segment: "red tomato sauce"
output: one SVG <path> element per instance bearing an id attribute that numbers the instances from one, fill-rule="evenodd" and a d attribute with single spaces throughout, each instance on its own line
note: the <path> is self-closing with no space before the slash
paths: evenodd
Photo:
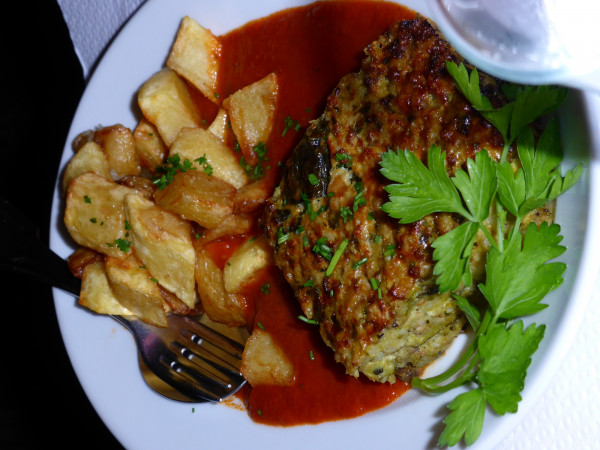
<path id="1" fill-rule="evenodd" d="M 288 157 L 310 121 L 322 114 L 327 97 L 344 74 L 358 70 L 366 46 L 386 30 L 394 21 L 414 17 L 414 12 L 396 4 L 377 1 L 328 1 L 286 10 L 249 23 L 221 37 L 223 48 L 222 70 L 219 93 L 221 99 L 275 71 L 278 78 L 279 90 L 275 122 L 267 147 L 271 167 L 265 174 L 274 187 L 279 178 L 278 162 Z M 293 363 L 296 379 L 294 386 L 256 386 L 242 391 L 251 417 L 257 422 L 285 426 L 314 423 L 355 417 L 389 404 L 409 388 L 405 383 L 383 384 L 372 382 L 363 377 L 357 379 L 347 375 L 343 366 L 335 362 L 332 351 L 323 343 L 317 326 L 308 324 L 298 319 L 302 312 L 286 282 L 276 268 L 272 267 L 246 292 L 254 314 L 253 326 L 259 326 L 268 331 Z M 215 243 L 210 251 L 221 267 L 240 241 L 233 239 L 221 243 L 221 251 Z M 286 115 L 298 122 L 302 129 L 289 129 L 284 133 Z"/>

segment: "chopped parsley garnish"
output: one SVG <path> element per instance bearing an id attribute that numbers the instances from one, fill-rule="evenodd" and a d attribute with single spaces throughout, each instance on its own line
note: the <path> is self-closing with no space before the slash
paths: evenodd
<path id="1" fill-rule="evenodd" d="M 186 159 L 182 162 L 179 154 L 175 154 L 168 157 L 164 164 L 156 168 L 156 173 L 153 178 L 153 183 L 161 190 L 171 183 L 177 172 L 184 172 L 195 169 L 192 162 Z"/>
<path id="2" fill-rule="evenodd" d="M 300 130 L 301 126 L 299 122 L 293 119 L 288 115 L 284 118 L 284 129 L 281 136 L 284 137 L 287 133 L 288 130 L 292 129 L 296 131 Z"/>
<path id="3" fill-rule="evenodd" d="M 94 224 L 98 223 L 97 222 L 97 219 L 95 218 L 90 218 L 90 222 Z"/>
<path id="4" fill-rule="evenodd" d="M 245 159 L 244 156 L 241 157 L 239 163 L 246 173 L 249 178 L 255 181 L 260 179 L 264 177 L 265 171 L 270 169 L 270 166 L 265 167 L 262 163 L 270 161 L 267 157 L 267 148 L 265 144 L 260 142 L 252 149 L 256 155 L 258 160 L 257 164 L 253 165 L 249 164 Z"/>
<path id="5" fill-rule="evenodd" d="M 264 293 L 262 294 L 269 295 L 270 293 L 270 284 L 271 283 L 267 282 L 265 284 L 260 287 L 260 290 Z"/>
<path id="6" fill-rule="evenodd" d="M 90 197 L 86 195 L 85 194 L 83 198 L 85 203 L 91 204 L 92 201 Z"/>
<path id="7" fill-rule="evenodd" d="M 308 324 L 315 325 L 319 325 L 319 323 L 318 321 L 313 319 L 309 319 L 305 316 L 303 315 L 299 315 L 298 318 L 299 319 L 304 322 Z"/>
<path id="8" fill-rule="evenodd" d="M 213 168 L 209 163 L 206 157 L 205 153 L 203 156 L 194 160 L 196 162 L 202 167 L 204 172 L 208 175 L 212 175 L 213 173 Z"/>
<path id="9" fill-rule="evenodd" d="M 128 253 L 130 250 L 131 242 L 125 239 L 119 238 L 118 238 L 114 241 L 114 245 L 120 250 L 124 253 Z"/>
<path id="10" fill-rule="evenodd" d="M 393 244 L 389 244 L 391 245 L 386 246 L 384 252 L 384 256 L 386 257 L 390 257 L 394 255 L 395 253 L 395 245 Z"/>
<path id="11" fill-rule="evenodd" d="M 363 258 L 353 264 L 353 269 L 358 269 L 358 267 L 359 267 L 368 261 L 368 258 L 366 257 Z"/>
<path id="12" fill-rule="evenodd" d="M 353 218 L 353 214 L 352 210 L 348 207 L 346 206 L 342 206 L 340 209 L 340 215 L 342 218 L 344 223 L 345 223 Z"/>
<path id="13" fill-rule="evenodd" d="M 336 250 L 326 270 L 325 275 L 326 276 L 331 276 L 332 273 L 340 259 L 342 254 L 346 248 L 349 242 L 349 240 L 348 239 L 344 239 Z"/>
<path id="14" fill-rule="evenodd" d="M 460 359 L 446 372 L 428 379 L 414 378 L 411 385 L 429 393 L 441 393 L 466 384 L 472 389 L 458 395 L 448 406 L 450 412 L 443 422 L 445 427 L 438 440 L 440 446 L 454 446 L 463 439 L 466 445 L 474 444 L 482 431 L 487 404 L 499 415 L 517 411 L 528 367 L 545 331 L 545 326 L 533 323 L 526 328 L 521 318 L 544 309 L 543 297 L 562 283 L 566 264 L 553 261 L 565 251 L 559 225 L 532 222 L 521 232 L 522 224 L 527 214 L 555 199 L 575 184 L 583 170 L 581 164 L 561 175 L 562 149 L 557 119 L 548 120 L 541 134 L 536 140 L 529 125 L 561 104 L 567 93 L 565 88 L 524 86 L 511 89 L 510 102 L 496 110 L 480 91 L 478 70 L 473 69 L 469 75 L 465 66 L 447 62 L 447 67 L 459 89 L 470 102 L 504 137 L 504 147 L 500 161 L 493 160 L 485 149 L 467 161 L 466 170 L 459 168 L 451 179 L 446 170 L 446 154 L 437 146 L 430 148 L 426 166 L 409 151 L 389 151 L 382 156 L 381 173 L 394 183 L 385 187 L 391 198 L 381 209 L 402 223 L 412 223 L 432 213 L 443 212 L 459 214 L 464 223 L 433 241 L 434 273 L 440 292 L 450 292 L 474 330 L 475 338 Z M 482 295 L 482 311 L 457 292 L 474 284 L 470 264 L 476 236 L 480 230 L 492 245 L 485 260 L 485 281 L 474 286 Z M 507 159 L 509 147 L 515 142 L 522 167 L 514 171 Z M 495 210 L 494 229 L 507 231 L 494 235 L 485 225 L 491 210 Z M 508 213 L 514 223 L 509 228 Z"/>
<path id="15" fill-rule="evenodd" d="M 283 230 L 280 228 L 278 228 L 277 233 L 277 244 L 280 245 L 284 243 L 288 240 L 290 236 L 289 233 L 283 233 Z"/>
<path id="16" fill-rule="evenodd" d="M 331 261 L 333 254 L 333 250 L 327 244 L 327 237 L 320 237 L 315 243 L 312 249 L 313 253 L 319 255 L 325 259 Z"/>
<path id="17" fill-rule="evenodd" d="M 338 163 L 338 168 L 342 167 L 345 168 L 350 168 L 352 164 L 352 156 L 341 152 L 336 154 L 335 158 Z"/>

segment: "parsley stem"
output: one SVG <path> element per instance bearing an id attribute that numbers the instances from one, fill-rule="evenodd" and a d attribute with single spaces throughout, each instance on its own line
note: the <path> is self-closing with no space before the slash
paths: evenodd
<path id="1" fill-rule="evenodd" d="M 430 393 L 447 391 L 446 387 L 452 385 L 455 387 L 467 381 L 473 375 L 468 375 L 474 365 L 479 359 L 473 356 L 476 354 L 478 346 L 478 338 L 487 331 L 492 320 L 492 316 L 489 307 L 486 311 L 479 327 L 470 346 L 456 363 L 446 371 L 439 375 L 425 379 L 415 378 L 412 381 L 413 386 Z M 440 386 L 440 384 L 459 372 L 470 362 L 469 370 L 464 372 L 461 377 L 445 386 Z"/>
<path id="2" fill-rule="evenodd" d="M 480 228 L 483 232 L 486 237 L 489 241 L 491 245 L 501 250 L 501 247 L 500 249 L 498 243 L 496 240 L 487 228 L 480 222 L 478 222 Z M 502 230 L 498 230 L 498 234 L 502 232 Z"/>

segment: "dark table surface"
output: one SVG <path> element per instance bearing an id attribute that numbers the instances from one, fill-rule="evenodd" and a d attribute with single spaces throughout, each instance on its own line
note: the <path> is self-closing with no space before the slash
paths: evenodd
<path id="1" fill-rule="evenodd" d="M 18 207 L 39 225 L 43 240 L 48 241 L 51 200 L 60 158 L 72 117 L 84 88 L 84 79 L 58 5 L 54 0 L 41 0 L 34 2 L 10 2 L 11 7 L 3 14 L 0 28 L 2 55 L 2 66 L 0 70 L 0 149 L 3 157 L 0 180 L 0 195 Z M 99 418 L 85 395 L 73 370 L 61 339 L 50 288 L 20 276 L 0 272 L 2 312 L 0 363 L 0 449 L 48 448 L 49 443 L 61 448 L 110 449 L 122 448 Z M 22 316 L 24 321 L 16 328 L 15 319 Z"/>

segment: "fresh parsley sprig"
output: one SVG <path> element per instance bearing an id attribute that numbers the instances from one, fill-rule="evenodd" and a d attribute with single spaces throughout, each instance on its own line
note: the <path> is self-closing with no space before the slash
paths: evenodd
<path id="1" fill-rule="evenodd" d="M 466 384 L 474 388 L 459 395 L 449 405 L 450 412 L 444 421 L 445 427 L 439 439 L 439 445 L 456 445 L 462 438 L 468 446 L 476 441 L 482 430 L 487 404 L 498 414 L 516 412 L 528 367 L 545 331 L 545 326 L 533 324 L 525 329 L 521 317 L 535 313 L 548 306 L 541 303 L 546 294 L 561 285 L 566 265 L 552 261 L 565 251 L 559 225 L 530 223 L 523 233 L 521 225 L 527 214 L 555 199 L 576 183 L 583 170 L 581 164 L 561 175 L 562 152 L 558 122 L 551 119 L 537 141 L 529 125 L 558 106 L 567 95 L 564 88 L 510 86 L 506 90 L 510 102 L 496 110 L 480 91 L 479 75 L 474 68 L 469 75 L 465 66 L 449 62 L 447 66 L 459 89 L 477 110 L 498 129 L 504 139 L 504 150 L 500 161 L 494 161 L 484 149 L 467 162 L 467 170 L 458 169 L 453 177 L 448 176 L 445 165 L 445 153 L 438 147 L 430 148 L 426 166 L 409 151 L 389 151 L 381 157 L 381 173 L 395 183 L 388 185 L 389 201 L 381 208 L 402 223 L 414 222 L 433 212 L 447 212 L 461 215 L 465 220 L 460 226 L 436 239 L 433 244 L 434 273 L 440 292 L 451 292 L 476 334 L 472 343 L 457 362 L 443 374 L 426 379 L 414 378 L 412 385 L 430 393 L 441 393 Z M 462 288 L 472 286 L 471 257 L 476 237 L 481 231 L 490 243 L 485 270 L 485 280 L 476 286 L 488 304 L 481 310 L 460 294 Z M 506 158 L 509 147 L 516 142 L 521 166 L 515 171 Z M 488 223 L 491 210 L 497 211 L 495 224 Z"/>

